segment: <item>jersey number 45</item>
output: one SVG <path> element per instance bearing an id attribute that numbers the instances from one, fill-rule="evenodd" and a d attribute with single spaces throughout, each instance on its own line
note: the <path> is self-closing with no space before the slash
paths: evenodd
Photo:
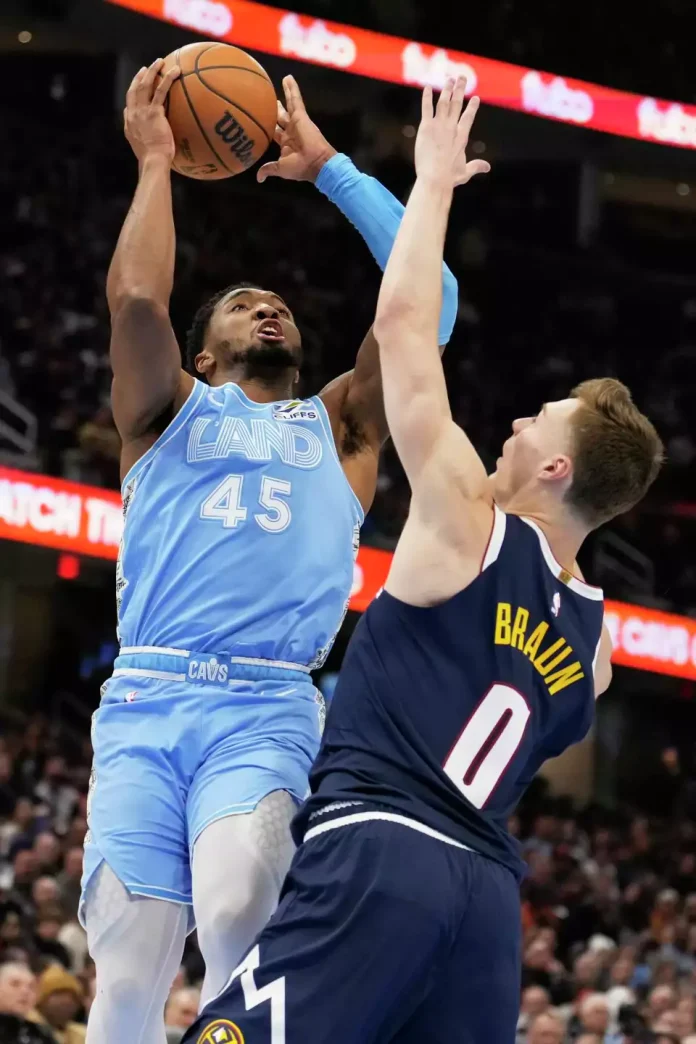
<path id="1" fill-rule="evenodd" d="M 200 514 L 201 519 L 221 522 L 225 529 L 235 529 L 248 518 L 248 508 L 242 504 L 243 496 L 244 477 L 239 475 L 228 475 L 213 491 L 201 505 Z M 276 533 L 284 531 L 291 523 L 291 508 L 284 498 L 291 496 L 292 486 L 289 481 L 263 476 L 257 503 L 268 510 L 254 514 L 254 520 L 265 532 Z"/>

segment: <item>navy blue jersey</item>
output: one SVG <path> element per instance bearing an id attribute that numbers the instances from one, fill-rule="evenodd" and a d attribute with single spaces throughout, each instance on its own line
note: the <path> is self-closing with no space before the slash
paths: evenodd
<path id="1" fill-rule="evenodd" d="M 408 817 L 504 864 L 520 877 L 524 871 L 517 844 L 507 831 L 506 821 L 541 764 L 586 736 L 594 711 L 594 671 L 603 621 L 603 593 L 566 572 L 557 562 L 542 531 L 529 520 L 496 510 L 492 533 L 480 574 L 468 587 L 437 607 L 411 607 L 384 591 L 365 612 L 351 640 L 328 715 L 322 746 L 310 777 L 311 796 L 296 818 L 293 830 L 298 841 L 308 828 L 333 818 L 375 809 Z"/>

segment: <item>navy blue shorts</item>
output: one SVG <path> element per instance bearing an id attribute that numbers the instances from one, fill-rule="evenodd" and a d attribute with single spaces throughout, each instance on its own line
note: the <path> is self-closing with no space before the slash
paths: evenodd
<path id="1" fill-rule="evenodd" d="M 208 1004 L 181 1044 L 449 1044 L 514 1044 L 520 992 L 520 904 L 518 883 L 508 869 L 400 816 L 360 813 L 312 828 L 294 858 L 277 911 L 220 996 Z"/>

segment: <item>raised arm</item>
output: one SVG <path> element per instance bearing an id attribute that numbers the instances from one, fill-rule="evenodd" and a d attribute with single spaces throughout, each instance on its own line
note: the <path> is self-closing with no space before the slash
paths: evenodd
<path id="1" fill-rule="evenodd" d="M 346 155 L 337 153 L 308 115 L 298 85 L 290 75 L 283 82 L 286 106 L 279 105 L 276 138 L 281 148 L 280 159 L 264 164 L 257 177 L 261 183 L 268 177 L 310 181 L 339 208 L 361 234 L 380 268 L 385 269 L 405 208 L 378 180 L 360 172 Z M 365 507 L 371 503 L 376 481 L 378 452 L 388 433 L 384 409 L 378 347 L 371 327 L 359 349 L 354 369 L 336 378 L 320 393 L 332 420 L 334 435 L 346 474 Z M 450 337 L 455 323 L 458 303 L 457 281 L 447 266 L 441 263 L 442 295 L 438 341 L 443 350 Z"/>
<path id="2" fill-rule="evenodd" d="M 384 275 L 378 301 L 375 332 L 379 345 L 388 426 L 412 488 L 412 513 L 460 543 L 479 540 L 479 524 L 468 524 L 464 514 L 474 503 L 476 520 L 489 529 L 491 509 L 484 466 L 464 432 L 453 422 L 437 343 L 441 295 L 441 267 L 446 231 L 454 187 L 489 169 L 484 161 L 466 162 L 465 148 L 479 103 L 475 97 L 461 116 L 466 84 L 462 78 L 454 84 L 450 81 L 441 94 L 434 115 L 431 89 L 424 91 L 422 120 L 416 144 L 416 181 Z"/>
<path id="3" fill-rule="evenodd" d="M 169 88 L 178 75 L 178 69 L 173 69 L 163 78 L 159 76 L 160 60 L 136 75 L 128 91 L 124 115 L 126 136 L 138 160 L 139 168 L 138 185 L 116 247 L 107 278 L 107 298 L 111 315 L 112 408 L 115 422 L 123 441 L 124 451 L 123 471 L 127 469 L 140 452 L 133 445 L 151 430 L 154 421 L 190 391 L 192 379 L 181 371 L 181 356 L 169 318 L 168 310 L 174 272 L 175 240 L 171 186 L 171 165 L 174 153 L 174 140 L 163 108 Z"/>

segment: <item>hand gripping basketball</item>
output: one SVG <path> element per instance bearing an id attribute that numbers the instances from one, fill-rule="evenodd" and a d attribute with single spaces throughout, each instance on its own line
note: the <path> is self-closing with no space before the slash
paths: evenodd
<path id="1" fill-rule="evenodd" d="M 490 164 L 482 160 L 467 161 L 466 150 L 472 125 L 479 107 L 479 98 L 473 97 L 462 113 L 466 89 L 466 78 L 460 77 L 455 81 L 449 78 L 433 112 L 433 88 L 425 87 L 422 100 L 422 118 L 415 145 L 415 164 L 418 177 L 437 183 L 448 189 L 467 183 L 473 176 L 490 171 Z"/>
<path id="2" fill-rule="evenodd" d="M 127 93 L 124 114 L 124 132 L 140 164 L 148 155 L 159 154 L 164 156 L 172 163 L 175 153 L 175 144 L 173 134 L 165 113 L 165 102 L 172 84 L 178 78 L 180 71 L 178 67 L 173 67 L 163 76 L 159 75 L 164 59 L 158 59 L 147 68 L 143 67 L 135 76 Z"/>

